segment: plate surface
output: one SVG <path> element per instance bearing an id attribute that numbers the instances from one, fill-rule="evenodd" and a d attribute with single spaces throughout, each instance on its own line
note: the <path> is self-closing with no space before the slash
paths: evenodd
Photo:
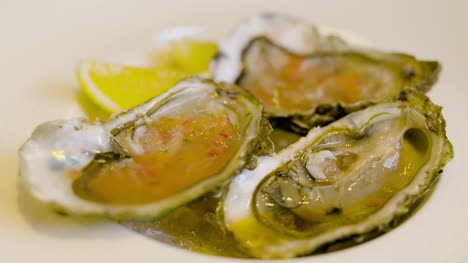
<path id="1" fill-rule="evenodd" d="M 248 1 L 183 0 L 165 1 L 60 1 L 45 0 L 41 1 L 6 1 L 0 10 L 0 108 L 1 131 L 0 142 L 0 236 L 0 262 L 109 262 L 155 261 L 162 262 L 241 262 L 233 259 L 213 257 L 184 251 L 153 241 L 106 220 L 60 216 L 33 200 L 18 181 L 17 149 L 29 136 L 35 126 L 44 121 L 81 115 L 76 99 L 77 83 L 75 76 L 75 64 L 81 58 L 94 58 L 115 61 L 127 60 L 140 56 L 152 47 L 154 34 L 170 27 L 188 25 L 199 25 L 209 29 L 207 35 L 218 38 L 226 34 L 241 18 L 264 10 L 281 12 L 302 17 L 312 22 L 352 32 L 369 40 L 378 48 L 407 52 L 425 59 L 438 59 L 443 65 L 442 77 L 429 95 L 437 103 L 443 106 L 448 125 L 448 136 L 455 148 L 455 159 L 447 165 L 440 181 L 430 198 L 418 212 L 398 228 L 370 242 L 345 250 L 324 255 L 298 259 L 293 262 L 427 262 L 468 262 L 468 211 L 467 207 L 468 199 L 468 118 L 468 35 L 466 31 L 468 1 L 374 1 L 368 0 L 351 3 L 351 1 Z"/>

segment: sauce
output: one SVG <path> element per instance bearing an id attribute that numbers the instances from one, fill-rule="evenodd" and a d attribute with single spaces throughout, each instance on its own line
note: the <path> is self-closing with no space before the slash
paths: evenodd
<path id="1" fill-rule="evenodd" d="M 133 154 L 130 159 L 111 161 L 88 172 L 78 179 L 81 190 L 76 191 L 81 197 L 105 203 L 130 205 L 151 203 L 170 196 L 194 185 L 218 173 L 235 155 L 241 136 L 236 125 L 232 123 L 228 116 L 216 116 L 208 114 L 200 114 L 189 119 L 182 116 L 175 118 L 162 117 L 155 123 L 146 125 L 133 141 L 140 149 L 137 154 Z"/>

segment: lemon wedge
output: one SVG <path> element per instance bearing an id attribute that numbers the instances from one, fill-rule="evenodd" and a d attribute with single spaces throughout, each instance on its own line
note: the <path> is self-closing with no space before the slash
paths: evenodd
<path id="1" fill-rule="evenodd" d="M 210 62 L 217 52 L 217 45 L 213 43 L 209 42 L 205 42 L 185 40 L 180 40 L 178 41 L 174 41 L 170 43 L 170 52 L 173 58 L 174 63 L 183 71 L 189 73 L 200 73 L 208 70 Z"/>
<path id="2" fill-rule="evenodd" d="M 85 95 L 98 106 L 107 112 L 111 113 L 130 108 L 142 103 L 162 93 L 174 85 L 180 80 L 191 74 L 173 69 L 159 68 L 141 68 L 131 67 L 94 61 L 83 61 L 79 63 L 77 73 L 80 84 Z"/>
<path id="3" fill-rule="evenodd" d="M 174 85 L 180 80 L 193 74 L 202 74 L 208 77 L 210 76 L 208 70 L 210 62 L 217 51 L 217 44 L 210 42 L 204 42 L 192 40 L 183 39 L 179 40 L 175 40 L 169 43 L 169 49 L 156 54 L 155 66 L 151 68 L 139 68 L 107 63 L 91 60 L 79 62 L 77 74 L 84 96 L 98 107 L 94 107 L 110 114 L 122 110 L 129 109 L 150 99 L 162 93 Z"/>

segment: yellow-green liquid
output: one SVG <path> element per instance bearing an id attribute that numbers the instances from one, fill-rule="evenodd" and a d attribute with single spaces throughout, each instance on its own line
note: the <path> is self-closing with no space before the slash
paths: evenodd
<path id="1" fill-rule="evenodd" d="M 216 208 L 220 199 L 213 197 L 206 197 L 200 200 L 197 200 L 177 209 L 162 219 L 148 222 L 143 222 L 133 221 L 121 222 L 121 224 L 133 230 L 153 239 L 191 251 L 199 252 L 219 256 L 245 258 L 250 257 L 242 251 L 237 242 L 230 233 L 225 230 L 220 226 L 221 222 L 216 217 Z"/>

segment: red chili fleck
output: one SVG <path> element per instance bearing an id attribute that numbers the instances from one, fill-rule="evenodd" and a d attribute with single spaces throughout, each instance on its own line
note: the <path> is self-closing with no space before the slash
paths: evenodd
<path id="1" fill-rule="evenodd" d="M 182 122 L 182 126 L 184 126 L 190 124 L 192 121 L 192 119 L 187 119 Z"/>
<path id="2" fill-rule="evenodd" d="M 144 167 L 143 166 L 142 171 L 145 175 L 150 177 L 154 177 L 156 176 L 156 172 L 152 169 L 150 168 Z"/>
<path id="3" fill-rule="evenodd" d="M 217 150 L 212 150 L 207 154 L 211 157 L 216 157 L 221 153 Z"/>
<path id="4" fill-rule="evenodd" d="M 224 138 L 229 139 L 230 139 L 234 136 L 224 133 L 221 132 L 219 135 Z"/>

